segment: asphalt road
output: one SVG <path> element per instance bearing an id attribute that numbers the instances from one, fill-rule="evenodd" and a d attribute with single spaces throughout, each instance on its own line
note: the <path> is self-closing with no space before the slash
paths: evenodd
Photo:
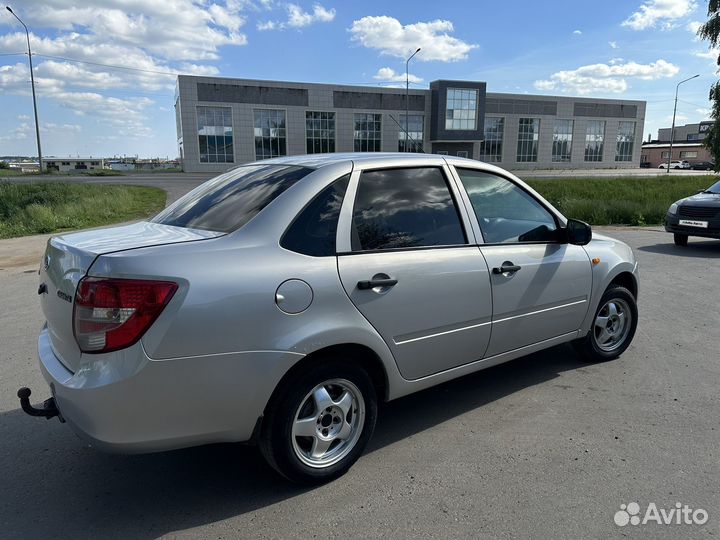
<path id="1" fill-rule="evenodd" d="M 56 420 L 33 419 L 20 411 L 14 392 L 23 384 L 33 388 L 35 401 L 48 396 L 35 356 L 35 338 L 43 320 L 36 299 L 37 278 L 34 267 L 0 269 L 0 538 L 304 538 L 353 537 L 494 538 L 706 538 L 720 535 L 720 402 L 718 398 L 720 322 L 720 241 L 691 241 L 689 248 L 676 248 L 668 235 L 658 230 L 619 229 L 608 232 L 633 246 L 641 264 L 640 322 L 634 344 L 620 359 L 603 364 L 583 364 L 569 346 L 559 346 L 381 406 L 376 433 L 366 453 L 347 475 L 329 485 L 312 488 L 296 487 L 277 477 L 251 446 L 219 445 L 144 456 L 105 455 L 89 448 Z M 678 502 L 706 510 L 711 518 L 704 526 L 649 524 L 619 528 L 612 520 L 620 505 L 632 502 L 670 509 Z"/>

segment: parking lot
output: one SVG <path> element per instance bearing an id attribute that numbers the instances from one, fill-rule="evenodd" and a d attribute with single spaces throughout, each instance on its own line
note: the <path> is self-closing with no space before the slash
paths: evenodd
<path id="1" fill-rule="evenodd" d="M 276 476 L 252 446 L 219 445 L 144 456 L 104 455 L 86 446 L 64 425 L 22 414 L 15 393 L 19 386 L 30 386 L 35 403 L 49 395 L 36 363 L 35 339 L 43 320 L 36 297 L 36 263 L 0 264 L 0 363 L 0 538 L 203 538 L 382 537 L 592 538 L 611 537 L 694 538 L 720 535 L 720 402 L 717 385 L 720 378 L 720 241 L 692 240 L 688 248 L 675 247 L 670 236 L 658 229 L 602 229 L 633 246 L 641 266 L 640 322 L 633 346 L 619 359 L 605 364 L 582 364 L 569 346 L 556 347 L 381 406 L 376 433 L 366 453 L 347 475 L 328 485 L 312 488 L 293 486 Z M 704 525 L 645 525 L 618 527 L 612 520 L 620 505 L 632 502 L 671 509 L 678 502 L 706 510 L 710 520 Z"/>

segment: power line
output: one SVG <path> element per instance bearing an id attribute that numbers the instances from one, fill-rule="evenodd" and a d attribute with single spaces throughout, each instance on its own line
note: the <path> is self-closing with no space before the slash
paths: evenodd
<path id="1" fill-rule="evenodd" d="M 45 58 L 54 59 L 77 63 L 92 65 L 110 68 L 118 69 L 141 72 L 165 75 L 177 76 L 181 73 L 178 72 L 171 72 L 155 70 L 152 70 L 107 64 L 97 62 L 78 60 L 65 57 L 40 54 L 36 54 L 34 55 Z"/>

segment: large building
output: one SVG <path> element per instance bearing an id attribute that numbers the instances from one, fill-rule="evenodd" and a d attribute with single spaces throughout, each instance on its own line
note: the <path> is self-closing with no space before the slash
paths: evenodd
<path id="1" fill-rule="evenodd" d="M 645 102 L 536 95 L 487 93 L 485 82 L 439 80 L 431 83 L 428 90 L 410 89 L 408 102 L 403 89 L 188 76 L 178 76 L 175 104 L 178 141 L 183 170 L 190 172 L 221 172 L 236 164 L 278 156 L 328 152 L 377 151 L 418 151 L 467 157 L 494 163 L 512 170 L 540 169 L 625 168 L 639 166 L 645 114 Z"/>

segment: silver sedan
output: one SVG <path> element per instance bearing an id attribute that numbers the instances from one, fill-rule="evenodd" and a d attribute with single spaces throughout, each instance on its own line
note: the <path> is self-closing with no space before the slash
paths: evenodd
<path id="1" fill-rule="evenodd" d="M 28 388 L 18 392 L 24 409 L 35 416 L 57 416 L 93 445 L 110 451 L 149 452 L 217 442 L 255 441 L 273 468 L 293 481 L 318 482 L 340 476 L 358 459 L 374 430 L 378 400 L 390 400 L 549 347 L 572 341 L 582 358 L 598 362 L 618 357 L 630 344 L 637 326 L 638 269 L 632 250 L 621 242 L 592 233 L 588 224 L 566 218 L 517 177 L 493 165 L 448 156 L 364 153 L 290 157 L 246 164 L 208 181 L 147 222 L 52 237 L 42 261 L 38 293 L 47 322 L 38 339 L 40 366 L 53 394 L 40 408 L 30 405 Z"/>

